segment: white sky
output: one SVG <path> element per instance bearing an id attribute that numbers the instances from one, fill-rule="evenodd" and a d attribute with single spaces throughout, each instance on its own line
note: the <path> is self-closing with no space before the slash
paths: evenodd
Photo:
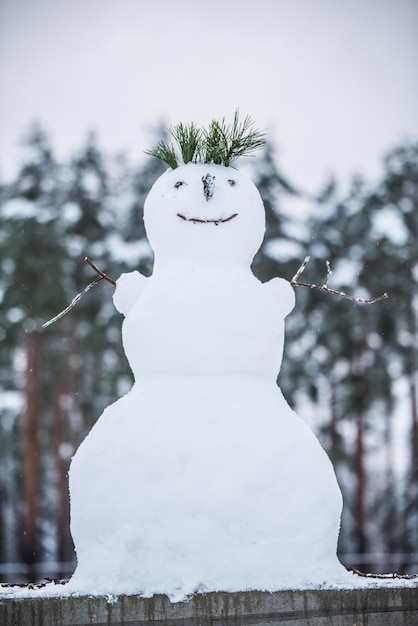
<path id="1" fill-rule="evenodd" d="M 35 118 L 51 132 L 53 144 L 61 157 L 81 146 L 89 129 L 97 130 L 101 145 L 110 152 L 123 150 L 139 161 L 152 140 L 146 129 L 160 120 L 206 123 L 213 117 L 231 117 L 237 105 L 243 114 L 250 114 L 260 128 L 267 128 L 279 147 L 278 161 L 284 171 L 296 184 L 315 192 L 332 171 L 345 182 L 355 170 L 372 177 L 380 171 L 381 155 L 406 137 L 418 137 L 418 0 L 155 0 L 0 0 L 0 173 L 7 176 L 16 169 L 18 141 Z"/>

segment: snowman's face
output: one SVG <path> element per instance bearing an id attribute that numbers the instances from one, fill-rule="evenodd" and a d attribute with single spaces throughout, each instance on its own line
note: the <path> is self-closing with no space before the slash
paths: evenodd
<path id="1" fill-rule="evenodd" d="M 211 164 L 199 164 L 191 163 L 165 173 L 156 181 L 145 202 L 144 213 L 145 224 L 148 237 L 158 260 L 166 262 L 196 260 L 222 261 L 227 259 L 249 264 L 260 245 L 264 234 L 265 224 L 264 207 L 257 189 L 248 177 L 232 168 Z"/>

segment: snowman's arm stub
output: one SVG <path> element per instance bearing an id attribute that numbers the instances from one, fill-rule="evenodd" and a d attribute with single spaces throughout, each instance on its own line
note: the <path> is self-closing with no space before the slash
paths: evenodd
<path id="1" fill-rule="evenodd" d="M 147 280 L 144 276 L 137 271 L 134 271 L 129 273 L 124 273 L 117 279 L 115 292 L 113 296 L 113 301 L 116 308 L 119 312 L 125 316 L 127 315 L 137 300 L 144 288 Z"/>
<path id="2" fill-rule="evenodd" d="M 266 283 L 265 282 L 265 287 L 271 290 L 277 300 L 279 304 L 280 310 L 285 318 L 293 309 L 295 305 L 295 295 L 294 290 L 289 282 L 282 278 L 274 278 Z"/>

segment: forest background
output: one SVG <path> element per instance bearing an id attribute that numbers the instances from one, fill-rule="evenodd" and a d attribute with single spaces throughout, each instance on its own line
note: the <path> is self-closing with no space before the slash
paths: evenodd
<path id="1" fill-rule="evenodd" d="M 287 320 L 287 339 L 280 383 L 289 401 L 316 432 L 335 464 L 345 503 L 339 550 L 343 561 L 367 571 L 418 571 L 417 454 L 417 216 L 418 5 L 415 0 L 216 0 L 122 0 L 0 0 L 0 580 L 19 581 L 71 575 L 75 559 L 68 526 L 67 468 L 71 455 L 104 407 L 128 390 L 132 379 L 121 347 L 121 318 L 112 306 L 112 286 L 103 282 L 91 290 L 68 315 L 43 331 L 41 324 L 59 312 L 95 275 L 83 260 L 86 254 L 113 278 L 136 267 L 149 275 L 153 262 L 142 224 L 142 201 L 163 166 L 142 153 L 161 137 L 160 119 L 164 127 L 181 121 L 207 125 L 211 119 L 230 118 L 236 107 L 252 116 L 260 130 L 266 129 L 270 143 L 264 153 L 241 163 L 259 187 L 267 210 L 267 235 L 253 270 L 263 281 L 278 275 L 290 280 L 307 254 L 313 256 L 302 278 L 321 285 L 326 275 L 325 261 L 330 260 L 334 273 L 331 286 L 359 296 L 390 294 L 388 299 L 368 307 L 304 288 L 296 288 L 297 305 Z M 46 128 L 29 125 L 38 118 Z"/>
<path id="2" fill-rule="evenodd" d="M 279 383 L 292 407 L 311 425 L 333 461 L 345 501 L 339 550 L 342 561 L 363 571 L 409 573 L 418 571 L 418 143 L 409 141 L 388 152 L 380 181 L 371 184 L 356 175 L 346 193 L 342 192 L 332 177 L 316 195 L 307 195 L 297 181 L 289 181 L 281 171 L 271 142 L 256 158 L 242 162 L 259 189 L 265 205 L 267 220 L 266 238 L 253 263 L 253 271 L 263 282 L 278 275 L 290 280 L 307 254 L 312 256 L 303 279 L 320 285 L 325 281 L 327 259 L 333 270 L 332 287 L 365 298 L 388 292 L 390 298 L 372 305 L 362 305 L 306 288 L 296 288 L 297 305 L 287 320 L 285 353 Z M 68 577 L 76 564 L 69 528 L 68 469 L 71 456 L 104 408 L 128 390 L 133 381 L 123 352 L 120 332 L 122 319 L 112 306 L 112 286 L 103 282 L 90 291 L 70 313 L 45 330 L 41 325 L 67 306 L 77 292 L 96 276 L 83 260 L 86 254 L 104 271 L 116 279 L 121 272 L 139 268 L 146 276 L 152 272 L 152 254 L 146 239 L 142 217 L 145 195 L 166 166 L 151 156 L 133 165 L 126 156 L 105 154 L 92 134 L 68 161 L 56 158 L 46 131 L 36 124 L 25 134 L 19 167 L 14 177 L 0 183 L 0 516 L 0 578 L 8 582 Z M 302 197 L 311 210 L 303 215 L 284 210 L 286 197 Z M 159 127 L 154 138 L 164 136 Z"/>

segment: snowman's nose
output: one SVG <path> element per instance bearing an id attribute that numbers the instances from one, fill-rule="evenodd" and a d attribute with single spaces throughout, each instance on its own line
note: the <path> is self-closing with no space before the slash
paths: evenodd
<path id="1" fill-rule="evenodd" d="M 206 175 L 202 177 L 204 195 L 207 201 L 213 196 L 215 176 L 213 176 L 209 173 L 206 174 Z"/>

